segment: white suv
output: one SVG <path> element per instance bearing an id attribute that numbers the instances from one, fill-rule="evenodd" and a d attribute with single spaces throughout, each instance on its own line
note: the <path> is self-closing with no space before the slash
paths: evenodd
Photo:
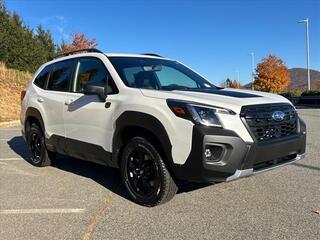
<path id="1" fill-rule="evenodd" d="M 218 88 L 194 71 L 177 61 L 164 58 L 154 54 L 129 55 L 125 54 L 105 54 L 95 49 L 88 49 L 59 56 L 40 67 L 27 89 L 22 102 L 21 120 L 22 132 L 30 151 L 32 164 L 36 166 L 48 166 L 58 153 L 113 167 L 120 167 L 124 185 L 135 202 L 147 206 L 152 206 L 163 203 L 171 199 L 177 191 L 176 179 L 201 182 L 228 181 L 285 165 L 300 159 L 305 155 L 306 129 L 305 125 L 290 102 L 281 96 L 263 92 Z"/>

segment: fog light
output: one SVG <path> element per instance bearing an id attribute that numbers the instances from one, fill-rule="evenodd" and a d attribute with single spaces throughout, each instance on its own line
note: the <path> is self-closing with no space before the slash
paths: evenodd
<path id="1" fill-rule="evenodd" d="M 210 158 L 211 158 L 212 155 L 211 150 L 210 148 L 206 148 L 205 151 L 205 153 L 204 154 L 207 159 Z"/>
<path id="2" fill-rule="evenodd" d="M 221 146 L 217 145 L 206 145 L 204 151 L 204 157 L 206 161 L 219 161 L 224 150 L 225 149 Z"/>

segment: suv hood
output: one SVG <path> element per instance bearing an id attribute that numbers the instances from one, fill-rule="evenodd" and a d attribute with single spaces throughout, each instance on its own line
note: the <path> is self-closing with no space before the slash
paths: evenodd
<path id="1" fill-rule="evenodd" d="M 142 93 L 145 97 L 157 98 L 162 99 L 169 99 L 182 100 L 194 102 L 202 104 L 215 106 L 225 108 L 232 110 L 237 113 L 240 113 L 242 106 L 249 105 L 261 104 L 280 103 L 287 103 L 291 104 L 290 101 L 280 95 L 257 91 L 247 90 L 243 90 L 228 88 L 216 90 L 209 89 L 193 90 L 180 90 L 166 91 L 158 90 L 140 89 Z"/>

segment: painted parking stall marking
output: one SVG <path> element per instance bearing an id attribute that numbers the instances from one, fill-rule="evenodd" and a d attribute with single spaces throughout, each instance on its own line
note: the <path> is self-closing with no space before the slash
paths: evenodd
<path id="1" fill-rule="evenodd" d="M 0 161 L 16 161 L 23 160 L 23 158 L 0 158 Z"/>
<path id="2" fill-rule="evenodd" d="M 4 215 L 13 214 L 52 214 L 71 213 L 82 213 L 86 210 L 85 209 L 79 208 L 71 208 L 69 209 L 10 209 L 0 210 L 0 214 L 6 214 Z"/>

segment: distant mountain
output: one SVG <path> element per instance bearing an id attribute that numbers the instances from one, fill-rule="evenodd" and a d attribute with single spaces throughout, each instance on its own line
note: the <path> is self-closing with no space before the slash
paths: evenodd
<path id="1" fill-rule="evenodd" d="M 307 89 L 307 69 L 303 68 L 292 68 L 288 70 L 291 78 L 291 82 L 287 88 L 287 90 L 304 89 Z M 320 89 L 320 71 L 312 70 L 310 70 L 310 75 L 311 89 Z M 249 84 L 244 85 L 244 88 L 251 89 L 251 83 L 247 83 Z"/>
<path id="2" fill-rule="evenodd" d="M 303 68 L 291 68 L 293 69 L 289 69 L 289 71 L 291 78 L 291 82 L 288 87 L 288 90 L 301 89 L 307 89 L 307 69 Z M 310 75 L 311 89 L 313 89 L 320 88 L 320 72 L 315 70 L 310 70 Z"/>

